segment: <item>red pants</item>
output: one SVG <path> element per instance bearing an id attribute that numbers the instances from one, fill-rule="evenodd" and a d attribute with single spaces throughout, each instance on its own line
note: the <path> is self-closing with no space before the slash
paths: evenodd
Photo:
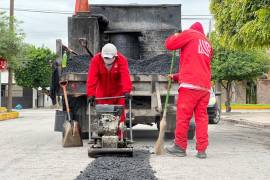
<path id="1" fill-rule="evenodd" d="M 179 94 L 177 102 L 177 108 L 175 136 L 175 144 L 176 144 L 183 149 L 187 149 L 187 133 L 189 128 L 189 124 L 194 112 L 195 117 L 196 131 L 196 150 L 200 152 L 206 150 L 208 143 L 208 119 L 207 108 L 209 100 L 210 93 L 206 91 L 196 90 L 184 88 L 179 88 Z"/>

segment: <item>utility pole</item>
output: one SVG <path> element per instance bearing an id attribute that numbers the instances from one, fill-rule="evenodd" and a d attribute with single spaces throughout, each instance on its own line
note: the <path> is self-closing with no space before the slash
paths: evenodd
<path id="1" fill-rule="evenodd" d="M 8 96 L 7 107 L 8 111 L 12 111 L 12 93 L 13 77 L 13 69 L 10 67 L 8 67 Z M 10 0 L 10 11 L 9 28 L 10 32 L 14 33 L 14 0 Z"/>

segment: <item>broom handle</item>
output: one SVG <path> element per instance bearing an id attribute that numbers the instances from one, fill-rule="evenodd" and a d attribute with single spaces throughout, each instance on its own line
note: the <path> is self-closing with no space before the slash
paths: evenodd
<path id="1" fill-rule="evenodd" d="M 167 112 L 168 102 L 170 94 L 170 91 L 172 83 L 172 79 L 170 78 L 169 77 L 168 84 L 168 88 L 166 97 L 164 106 L 163 117 L 166 117 Z M 170 67 L 170 74 L 172 74 L 174 63 L 176 55 L 176 51 L 177 50 L 173 51 L 173 54 Z"/>

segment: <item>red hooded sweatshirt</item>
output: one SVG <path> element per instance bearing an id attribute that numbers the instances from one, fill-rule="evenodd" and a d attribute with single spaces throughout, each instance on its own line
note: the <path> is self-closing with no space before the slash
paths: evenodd
<path id="1" fill-rule="evenodd" d="M 105 64 L 100 52 L 93 57 L 89 67 L 87 82 L 87 96 L 106 97 L 117 96 L 121 96 L 125 93 L 130 93 L 132 86 L 128 67 L 128 63 L 126 59 L 122 54 L 118 52 L 117 55 L 116 59 L 113 64 L 110 70 L 107 69 L 105 65 Z M 118 104 L 119 101 L 117 99 L 115 100 L 109 100 L 99 101 L 100 104 L 108 103 L 109 104 Z"/>
<path id="2" fill-rule="evenodd" d="M 189 29 L 177 34 L 172 35 L 167 38 L 165 43 L 167 50 L 174 50 L 181 49 L 180 56 L 179 71 L 180 72 L 174 75 L 174 79 L 180 83 L 178 84 L 185 83 L 191 84 L 193 85 L 203 87 L 209 89 L 211 88 L 211 60 L 213 51 L 210 43 L 207 39 L 204 33 L 203 27 L 200 22 L 195 22 Z"/>

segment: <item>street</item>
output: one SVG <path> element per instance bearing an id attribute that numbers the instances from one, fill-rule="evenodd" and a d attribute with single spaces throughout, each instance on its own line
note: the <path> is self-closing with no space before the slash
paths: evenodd
<path id="1" fill-rule="evenodd" d="M 54 132 L 54 110 L 50 109 L 35 110 L 31 109 L 20 111 L 20 118 L 12 120 L 4 121 L 0 121 L 0 137 L 0 152 L 1 156 L 0 165 L 0 180 L 11 180 L 37 179 L 41 180 L 46 179 L 68 180 L 75 179 L 94 159 L 88 158 L 87 151 L 87 142 L 85 139 L 83 147 L 75 148 L 62 148 L 61 143 L 61 133 Z M 270 179 L 269 169 L 270 171 L 270 129 L 266 128 L 254 127 L 241 124 L 236 124 L 222 120 L 218 125 L 209 125 L 209 138 L 210 144 L 207 152 L 209 157 L 203 161 L 195 157 L 196 152 L 194 140 L 189 141 L 187 153 L 187 157 L 181 158 L 168 155 L 158 156 L 151 154 L 150 159 L 150 163 L 158 179 L 170 180 L 177 179 Z M 135 148 L 148 148 L 151 152 L 157 135 L 153 127 L 147 129 L 142 125 L 135 133 Z"/>
<path id="2" fill-rule="evenodd" d="M 46 0 L 26 1 L 2 0 L 0 8 L 0 172 L 0 180 L 183 180 L 270 180 L 270 30 L 270 0 L 258 1 L 203 0 L 161 1 L 134 1 Z M 186 150 L 186 134 L 190 139 Z M 173 147 L 164 149 L 163 145 Z"/>

